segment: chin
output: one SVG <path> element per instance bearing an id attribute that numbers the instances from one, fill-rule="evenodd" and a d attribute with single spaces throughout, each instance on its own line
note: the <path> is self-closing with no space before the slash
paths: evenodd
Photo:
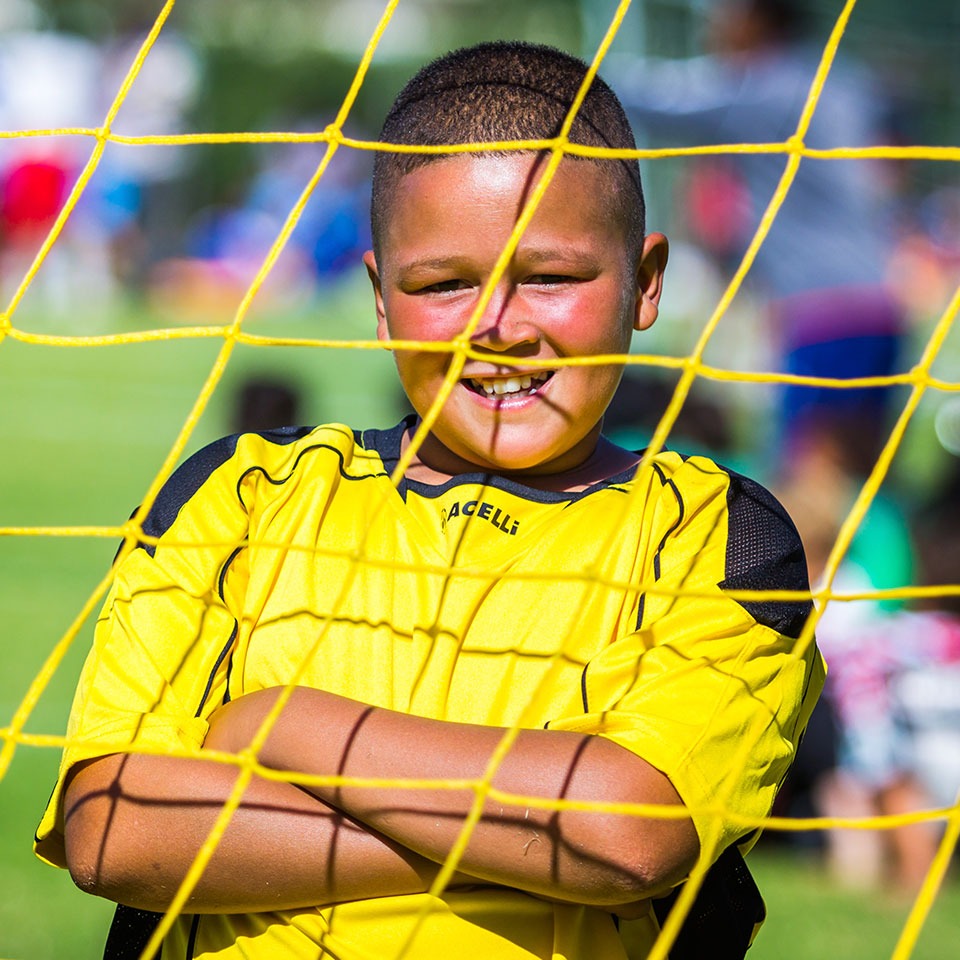
<path id="1" fill-rule="evenodd" d="M 468 457 L 470 461 L 478 464 L 481 468 L 495 472 L 509 474 L 549 472 L 547 465 L 555 461 L 557 455 L 552 451 L 534 451 L 527 447 L 523 448 L 473 454 Z"/>
<path id="2" fill-rule="evenodd" d="M 495 451 L 487 449 L 445 445 L 450 452 L 465 465 L 465 472 L 481 471 L 509 473 L 527 471 L 535 468 L 549 458 L 527 447 L 512 447 Z"/>

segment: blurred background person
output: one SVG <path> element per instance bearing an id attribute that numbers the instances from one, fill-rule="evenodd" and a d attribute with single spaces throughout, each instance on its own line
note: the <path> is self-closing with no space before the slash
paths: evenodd
<path id="1" fill-rule="evenodd" d="M 749 278 L 751 290 L 768 302 L 784 373 L 843 378 L 895 374 L 906 329 L 903 311 L 885 281 L 894 238 L 894 202 L 888 168 L 879 160 L 802 160 L 787 196 L 757 256 Z M 725 0 L 709 8 L 709 55 L 683 60 L 622 59 L 609 77 L 643 138 L 681 137 L 692 144 L 772 143 L 785 141 L 795 132 L 823 51 L 823 37 L 807 38 L 803 4 L 783 0 Z M 787 161 L 783 154 L 742 153 L 710 158 L 695 165 L 683 200 L 695 225 L 695 237 L 729 270 L 743 255 L 777 186 Z M 858 147 L 889 143 L 892 136 L 890 101 L 874 76 L 862 65 L 839 56 L 833 65 L 804 142 L 811 148 Z M 808 410 L 825 408 L 884 417 L 890 389 L 838 389 L 788 386 L 781 391 L 778 436 L 788 448 Z"/>
<path id="2" fill-rule="evenodd" d="M 15 5 L 5 30 L 0 31 L 0 130 L 52 130 L 65 127 L 96 127 L 103 121 L 97 110 L 99 55 L 96 43 L 68 33 L 35 29 L 38 13 L 31 5 Z M 92 141 L 81 137 L 33 136 L 0 141 L 0 290 L 6 300 L 26 274 L 59 213 L 92 147 Z M 95 242 L 85 246 L 71 231 L 65 231 L 61 242 L 52 251 L 32 283 L 47 310 L 66 313 L 78 284 L 92 297 L 98 297 L 103 283 L 109 287 L 110 279 L 101 250 Z"/>
<path id="3" fill-rule="evenodd" d="M 95 177 L 103 222 L 110 236 L 118 273 L 129 284 L 140 284 L 147 265 L 169 255 L 179 248 L 179 237 L 188 208 L 184 182 L 190 170 L 191 152 L 187 145 L 141 144 L 134 146 L 110 144 Z M 191 41 L 173 24 L 168 22 L 153 43 L 123 101 L 112 126 L 113 133 L 124 136 L 165 136 L 183 133 L 189 126 L 188 119 L 198 100 L 204 78 L 202 57 Z M 133 9 L 118 15 L 115 31 L 100 44 L 102 68 L 97 91 L 99 107 L 105 117 L 153 24 L 155 13 Z"/>
<path id="4" fill-rule="evenodd" d="M 830 666 L 823 697 L 836 722 L 836 744 L 820 743 L 821 750 L 836 752 L 833 764 L 820 764 L 817 782 L 809 784 L 815 812 L 828 817 L 864 817 L 907 814 L 932 806 L 935 800 L 917 761 L 916 724 L 909 719 L 901 693 L 921 673 L 960 661 L 960 631 L 895 598 L 827 601 L 817 626 L 817 640 Z M 825 410 L 807 419 L 783 465 L 776 492 L 792 516 L 804 541 L 813 589 L 823 585 L 828 557 L 878 454 L 884 428 L 875 419 Z M 845 885 L 868 888 L 891 887 L 900 892 L 914 895 L 930 867 L 938 842 L 938 828 L 928 822 L 887 829 L 835 829 L 828 831 L 827 852 L 830 871 Z M 917 558 L 908 514 L 901 500 L 885 488 L 873 501 L 856 532 L 831 584 L 833 593 L 854 595 L 903 588 L 915 583 Z"/>
<path id="5" fill-rule="evenodd" d="M 960 594 L 947 592 L 940 596 L 933 595 L 916 601 L 913 606 L 923 618 L 916 631 L 932 650 L 928 662 L 901 679 L 895 689 L 897 706 L 912 735 L 915 763 L 934 803 L 946 807 L 955 803 L 960 789 Z M 947 468 L 934 488 L 918 507 L 914 524 L 918 564 L 917 583 L 928 588 L 956 585 L 960 568 L 960 398 L 948 398 L 941 402 L 938 416 L 940 440 L 951 453 Z"/>

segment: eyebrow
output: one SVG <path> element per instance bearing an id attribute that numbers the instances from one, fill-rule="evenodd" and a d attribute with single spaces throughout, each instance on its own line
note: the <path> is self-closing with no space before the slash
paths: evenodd
<path id="1" fill-rule="evenodd" d="M 574 264 L 581 267 L 599 267 L 596 257 L 582 250 L 566 250 L 550 248 L 531 248 L 525 249 L 521 246 L 515 253 L 513 257 L 527 264 L 536 265 L 544 263 Z M 398 275 L 402 277 L 409 276 L 420 270 L 455 270 L 474 265 L 469 257 L 454 255 L 447 257 L 427 257 L 411 261 L 398 267 Z"/>
<path id="2" fill-rule="evenodd" d="M 448 257 L 441 257 L 417 259 L 401 265 L 398 269 L 399 275 L 405 275 L 420 269 L 431 270 L 435 269 L 440 270 L 455 268 L 464 265 L 468 262 L 467 258 L 458 256 L 452 256 Z"/>
<path id="3" fill-rule="evenodd" d="M 548 248 L 536 248 L 525 250 L 521 248 L 519 252 L 524 262 L 534 264 L 549 262 L 557 262 L 567 264 L 576 264 L 580 266 L 598 266 L 596 257 L 591 254 L 579 249 L 569 250 L 564 250 Z"/>

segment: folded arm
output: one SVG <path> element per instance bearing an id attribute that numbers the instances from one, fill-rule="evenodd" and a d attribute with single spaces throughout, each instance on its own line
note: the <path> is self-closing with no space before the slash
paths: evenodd
<path id="1" fill-rule="evenodd" d="M 293 785 L 254 777 L 187 905 L 188 912 L 247 912 L 306 907 L 373 897 L 425 892 L 438 872 L 436 865 L 372 830 L 355 823 L 339 811 Z M 209 833 L 239 774 L 236 767 L 208 760 L 118 753 L 79 765 L 69 783 L 65 800 L 65 831 L 67 864 L 76 883 L 88 892 L 135 907 L 165 911 Z"/>
<path id="2" fill-rule="evenodd" d="M 410 789 L 403 786 L 300 787 L 255 776 L 187 904 L 189 912 L 241 912 L 285 909 L 426 891 L 455 843 L 475 798 L 473 789 Z M 80 764 L 68 784 L 65 803 L 66 861 L 77 884 L 89 892 L 140 908 L 162 910 L 168 906 L 231 792 L 238 774 L 236 767 L 203 759 L 117 754 Z M 481 882 L 515 887 L 543 897 L 613 908 L 660 894 L 687 874 L 698 853 L 698 841 L 690 819 L 647 818 L 590 811 L 520 807 L 487 800 L 452 883 Z M 266 767 L 303 773 L 392 780 L 480 780 L 505 731 L 499 728 L 436 721 L 381 709 L 320 691 L 297 687 L 266 742 L 259 759 Z M 560 731 L 522 730 L 492 780 L 504 792 L 547 799 L 680 804 L 667 777 L 610 740 Z M 214 714 L 206 746 L 235 753 L 249 744 L 280 691 L 276 688 L 238 698 Z"/>
<path id="3" fill-rule="evenodd" d="M 459 865 L 469 875 L 550 898 L 609 907 L 660 894 L 687 875 L 698 855 L 698 836 L 689 818 L 668 819 L 572 809 L 554 810 L 505 804 L 488 798 Z M 505 731 L 499 728 L 432 720 L 377 708 L 326 692 L 296 687 L 260 753 L 260 761 L 270 768 L 320 775 L 403 780 L 480 780 Z M 604 738 L 550 730 L 522 730 L 495 774 L 492 785 L 505 792 L 543 799 L 680 805 L 680 799 L 667 777 L 632 753 Z M 365 786 L 308 788 L 315 796 L 413 852 L 437 863 L 444 861 L 457 839 L 476 796 L 472 789 Z M 238 698 L 214 715 L 208 744 L 232 751 L 244 748 L 252 739 L 281 690 L 274 688 Z"/>

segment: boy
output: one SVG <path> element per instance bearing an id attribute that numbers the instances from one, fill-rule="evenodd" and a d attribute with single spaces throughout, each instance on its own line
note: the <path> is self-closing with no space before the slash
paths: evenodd
<path id="1" fill-rule="evenodd" d="M 144 527 L 152 539 L 121 562 L 79 689 L 59 785 L 39 831 L 39 854 L 69 868 L 80 887 L 123 903 L 108 952 L 136 956 L 137 925 L 166 908 L 230 791 L 236 770 L 202 758 L 199 748 L 238 751 L 248 746 L 285 684 L 297 684 L 258 756 L 264 767 L 301 773 L 453 782 L 451 788 L 297 786 L 257 776 L 164 945 L 163 957 L 512 958 L 644 957 L 659 930 L 650 902 L 683 881 L 702 851 L 711 861 L 753 831 L 708 813 L 717 803 L 749 818 L 767 815 L 823 678 L 818 655 L 793 653 L 809 604 L 735 602 L 720 589 L 807 589 L 802 552 L 792 524 L 765 490 L 706 461 L 663 452 L 638 472 L 640 457 L 605 440 L 599 430 L 623 364 L 563 365 L 568 357 L 626 354 L 631 333 L 655 321 L 668 248 L 662 234 L 645 234 L 637 164 L 565 158 L 472 335 L 473 350 L 423 443 L 411 450 L 417 416 L 388 431 L 296 428 L 226 438 L 192 457 L 165 487 Z M 378 153 L 373 186 L 373 250 L 366 255 L 382 340 L 448 341 L 462 332 L 546 160 L 535 152 L 439 156 Z M 585 64 L 549 48 L 498 42 L 460 51 L 428 65 L 400 94 L 385 122 L 383 141 L 421 144 L 545 138 L 556 134 L 584 76 Z M 494 788 L 519 797 L 674 806 L 676 816 L 648 818 L 487 798 L 453 878 L 440 898 L 426 893 L 470 812 L 476 794 L 458 783 L 481 780 L 507 729 L 520 729 L 492 777 Z M 615 96 L 597 79 L 571 132 L 572 142 L 629 149 L 633 138 Z M 427 415 L 450 368 L 451 353 L 406 347 L 395 354 L 401 382 L 419 418 Z M 397 489 L 389 476 L 403 456 L 411 459 Z"/>

